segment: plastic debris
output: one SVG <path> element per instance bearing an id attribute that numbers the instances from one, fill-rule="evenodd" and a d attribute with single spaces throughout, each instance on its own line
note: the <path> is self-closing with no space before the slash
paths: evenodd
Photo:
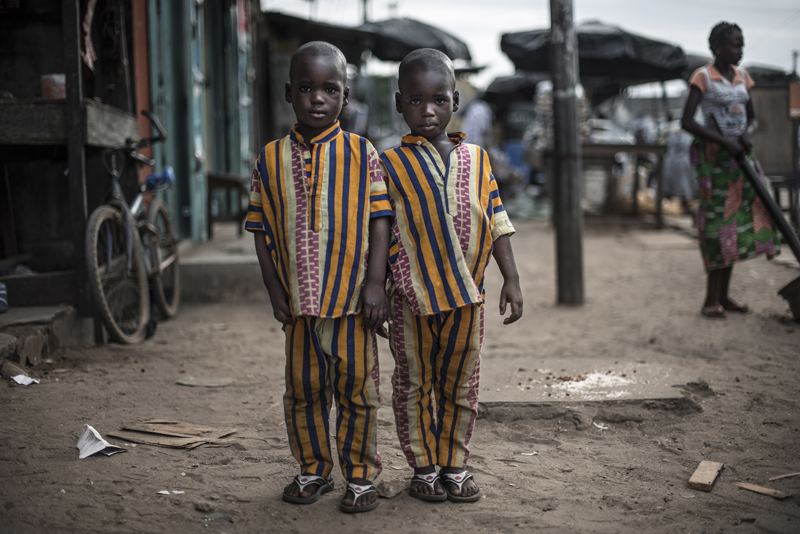
<path id="1" fill-rule="evenodd" d="M 20 374 L 12 377 L 12 379 L 18 384 L 27 386 L 33 383 L 38 384 L 41 382 L 37 379 L 33 379 L 25 375 Z"/>
<path id="2" fill-rule="evenodd" d="M 593 422 L 593 425 L 600 430 L 608 430 L 609 428 L 609 427 L 604 425 Z"/>

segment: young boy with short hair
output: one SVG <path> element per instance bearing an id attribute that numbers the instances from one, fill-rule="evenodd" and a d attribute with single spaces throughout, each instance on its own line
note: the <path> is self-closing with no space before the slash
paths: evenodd
<path id="1" fill-rule="evenodd" d="M 432 501 L 474 502 L 481 498 L 481 491 L 466 468 L 469 454 L 468 446 L 477 414 L 480 355 L 483 338 L 484 271 L 492 254 L 504 278 L 499 307 L 503 316 L 509 303 L 512 315 L 503 324 L 514 323 L 522 314 L 522 295 L 509 237 L 514 231 L 501 202 L 486 152 L 478 146 L 464 143 L 464 134 L 448 134 L 446 128 L 459 103 L 452 63 L 446 55 L 433 49 L 420 49 L 408 54 L 400 64 L 396 110 L 402 114 L 412 133 L 402 138 L 402 145 L 380 155 L 394 212 L 389 253 L 393 294 L 390 300 L 390 343 L 396 366 L 393 376 L 393 399 L 398 435 L 407 460 L 415 472 L 410 486 L 411 497 Z M 435 469 L 439 465 L 443 484 Z"/>
<path id="2" fill-rule="evenodd" d="M 311 504 L 333 489 L 329 418 L 332 399 L 337 403 L 336 442 L 341 470 L 348 483 L 340 508 L 346 512 L 363 512 L 377 507 L 377 493 L 372 483 L 382 469 L 377 449 L 378 369 L 375 332 L 388 316 L 388 302 L 384 291 L 391 209 L 376 150 L 365 138 L 342 131 L 337 119 L 348 98 L 345 58 L 339 49 L 325 42 L 311 42 L 298 49 L 292 57 L 285 98 L 293 107 L 297 121 L 290 134 L 263 147 L 252 176 L 249 212 L 245 228 L 255 233 L 255 248 L 275 316 L 286 334 L 286 388 L 284 409 L 291 450 L 302 471 L 283 491 L 283 500 L 298 504 Z"/>

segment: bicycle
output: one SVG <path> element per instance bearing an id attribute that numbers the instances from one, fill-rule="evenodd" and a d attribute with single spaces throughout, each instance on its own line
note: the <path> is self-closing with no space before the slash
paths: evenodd
<path id="1" fill-rule="evenodd" d="M 119 182 L 121 171 L 118 160 L 122 158 L 126 168 L 137 168 L 142 165 L 153 165 L 155 161 L 138 152 L 140 149 L 165 140 L 167 135 L 159 120 L 144 109 L 142 113 L 158 131 L 158 136 L 137 141 L 126 139 L 125 143 L 105 149 L 102 155 L 103 163 L 111 178 L 111 192 L 106 203 L 95 209 L 88 221 L 86 233 L 86 258 L 90 290 L 95 306 L 111 340 L 125 344 L 138 343 L 155 332 L 155 313 L 166 319 L 177 315 L 180 296 L 180 277 L 177 233 L 165 203 L 155 197 L 147 204 L 145 196 L 168 188 L 174 183 L 174 170 L 169 166 L 159 173 L 149 173 L 129 207 Z M 151 294 L 155 305 L 151 309 Z"/>

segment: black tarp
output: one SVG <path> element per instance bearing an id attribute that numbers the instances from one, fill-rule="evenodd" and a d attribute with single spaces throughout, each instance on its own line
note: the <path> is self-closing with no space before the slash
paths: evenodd
<path id="1" fill-rule="evenodd" d="M 576 31 L 578 48 L 579 72 L 581 78 L 612 78 L 622 87 L 655 81 L 662 81 L 681 78 L 686 66 L 686 58 L 682 49 L 678 46 L 644 37 L 610 25 L 594 21 L 577 26 Z M 501 48 L 514 63 L 517 69 L 536 72 L 550 72 L 550 29 L 528 31 L 502 34 Z"/>
<path id="2" fill-rule="evenodd" d="M 374 46 L 374 38 L 373 34 L 361 31 L 356 28 L 340 26 L 316 22 L 283 14 L 278 12 L 267 12 L 265 14 L 270 26 L 274 32 L 284 38 L 293 38 L 298 40 L 301 45 L 312 41 L 323 41 L 332 44 L 341 50 L 349 63 L 357 65 L 361 63 L 361 55 L 363 51 Z"/>
<path id="3" fill-rule="evenodd" d="M 374 56 L 385 61 L 400 61 L 411 51 L 421 48 L 431 48 L 439 50 L 452 59 L 460 59 L 472 61 L 468 47 L 464 42 L 440 29 L 410 18 L 395 18 L 381 21 L 367 23 L 359 26 L 357 30 L 374 35 L 374 43 L 371 49 Z"/>

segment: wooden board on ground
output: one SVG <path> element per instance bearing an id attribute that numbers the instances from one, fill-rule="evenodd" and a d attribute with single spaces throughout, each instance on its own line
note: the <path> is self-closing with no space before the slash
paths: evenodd
<path id="1" fill-rule="evenodd" d="M 784 499 L 792 496 L 792 494 L 787 493 L 769 488 L 767 488 L 747 483 L 737 483 L 739 482 L 733 484 L 745 490 L 747 490 L 769 496 L 773 497 L 777 499 Z"/>
<path id="2" fill-rule="evenodd" d="M 723 464 L 718 462 L 708 461 L 702 461 L 699 465 L 688 481 L 688 485 L 690 488 L 704 491 L 711 491 L 716 480 L 720 472 L 723 468 Z"/>

